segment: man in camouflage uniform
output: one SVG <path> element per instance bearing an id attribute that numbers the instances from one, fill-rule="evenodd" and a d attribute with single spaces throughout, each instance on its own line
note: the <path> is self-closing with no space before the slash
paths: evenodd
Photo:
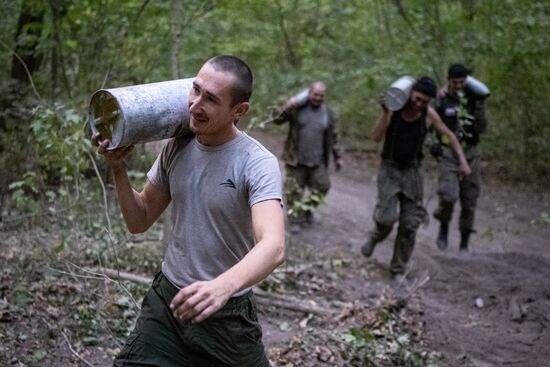
<path id="1" fill-rule="evenodd" d="M 442 146 L 441 155 L 438 160 L 438 169 L 439 173 L 438 186 L 439 205 L 433 216 L 440 221 L 440 228 L 437 241 L 438 248 L 445 249 L 448 244 L 448 232 L 455 202 L 460 199 L 461 209 L 459 223 L 461 237 L 459 249 L 464 252 L 468 250 L 470 234 L 474 231 L 474 219 L 476 204 L 480 191 L 480 171 L 481 155 L 478 146 L 480 134 L 486 130 L 486 120 L 484 108 L 484 99 L 476 95 L 466 85 L 468 71 L 462 64 L 453 64 L 448 71 L 448 85 L 440 93 L 436 101 L 436 110 L 445 124 L 460 141 L 469 164 L 472 170 L 472 174 L 461 179 L 457 172 L 458 163 L 448 147 L 449 140 L 443 136 L 439 136 L 439 140 Z"/>
<path id="2" fill-rule="evenodd" d="M 372 133 L 373 140 L 378 142 L 384 139 L 384 144 L 378 178 L 378 196 L 373 215 L 375 226 L 361 250 L 364 256 L 371 257 L 376 244 L 384 240 L 390 233 L 395 222 L 399 222 L 399 225 L 390 267 L 390 272 L 394 278 L 400 279 L 405 272 L 414 247 L 417 229 L 428 216 L 423 204 L 423 180 L 421 171 L 422 147 L 427 130 L 430 125 L 450 139 L 452 147 L 461 163 L 459 169 L 462 174 L 469 174 L 470 170 L 458 141 L 451 131 L 447 129 L 437 114 L 428 104 L 436 96 L 437 88 L 434 81 L 427 77 L 422 77 L 414 84 L 408 101 L 402 109 L 394 112 L 388 110 L 382 101 L 382 113 L 376 123 Z"/>
<path id="3" fill-rule="evenodd" d="M 319 205 L 324 202 L 324 198 L 330 188 L 329 169 L 330 154 L 333 155 L 337 171 L 342 167 L 341 153 L 337 128 L 337 119 L 335 113 L 324 102 L 326 90 L 325 84 L 321 82 L 315 82 L 310 87 L 305 100 L 294 97 L 289 100 L 284 110 L 272 121 L 277 124 L 289 123 L 289 130 L 282 157 L 285 162 L 286 176 L 284 187 L 287 203 L 291 231 L 296 234 L 302 226 L 311 224 L 313 216 L 313 210 Z M 309 190 L 309 195 L 305 196 L 306 190 Z"/>

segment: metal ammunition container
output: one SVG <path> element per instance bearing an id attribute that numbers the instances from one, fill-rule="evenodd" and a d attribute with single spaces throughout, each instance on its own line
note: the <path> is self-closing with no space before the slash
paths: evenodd
<path id="1" fill-rule="evenodd" d="M 403 76 L 393 82 L 384 94 L 384 103 L 387 108 L 392 111 L 397 111 L 403 108 L 407 102 L 411 93 L 412 87 L 416 80 L 412 77 L 408 76 Z"/>
<path id="2" fill-rule="evenodd" d="M 297 105 L 295 106 L 302 106 L 306 104 L 308 102 L 309 98 L 309 89 L 304 89 L 297 94 L 291 97 L 290 101 L 291 101 Z"/>
<path id="3" fill-rule="evenodd" d="M 489 96 L 490 95 L 490 91 L 488 87 L 483 83 L 480 81 L 469 75 L 466 79 L 466 89 L 477 97 L 480 98 L 485 98 Z"/>
<path id="4" fill-rule="evenodd" d="M 109 149 L 115 149 L 120 147 L 164 139 L 189 133 L 189 113 L 188 98 L 194 78 L 183 79 L 117 88 L 99 90 L 92 95 L 89 106 L 88 122 L 93 133 L 100 131 L 102 139 L 110 139 Z"/>

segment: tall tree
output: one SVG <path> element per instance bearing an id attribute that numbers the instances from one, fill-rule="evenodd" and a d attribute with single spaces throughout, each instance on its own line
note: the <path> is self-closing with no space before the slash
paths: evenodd
<path id="1" fill-rule="evenodd" d="M 59 83 L 60 79 L 63 81 L 64 87 L 70 99 L 71 93 L 71 89 L 66 76 L 65 63 L 62 45 L 61 34 L 61 23 L 68 10 L 69 4 L 67 0 L 49 0 L 49 4 L 52 16 L 52 26 L 51 35 L 52 41 L 50 66 L 51 72 L 51 86 L 52 96 L 55 98 L 59 90 Z"/>
<path id="2" fill-rule="evenodd" d="M 44 20 L 45 9 L 42 1 L 34 0 L 24 0 L 21 7 L 15 39 L 15 48 L 12 60 L 11 77 L 21 82 L 27 82 L 29 77 L 39 68 L 42 58 L 37 49 L 41 38 Z"/>
<path id="3" fill-rule="evenodd" d="M 171 64 L 171 75 L 172 79 L 177 79 L 180 77 L 179 60 L 179 54 L 181 39 L 183 15 L 183 1 L 179 0 L 172 0 L 172 22 L 171 27 L 172 39 L 170 56 Z"/>

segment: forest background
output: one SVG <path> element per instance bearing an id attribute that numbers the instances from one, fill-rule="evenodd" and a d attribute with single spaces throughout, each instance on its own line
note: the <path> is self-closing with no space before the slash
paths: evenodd
<path id="1" fill-rule="evenodd" d="M 40 278 L 34 272 L 42 265 L 70 263 L 119 267 L 122 258 L 125 270 L 153 271 L 158 264 L 143 254 L 123 255 L 129 239 L 108 188 L 97 177 L 107 178 L 100 159 L 96 164 L 87 129 L 89 97 L 98 89 L 162 81 L 193 76 L 206 59 L 221 53 L 238 55 L 248 62 L 256 75 L 251 114 L 245 124 L 258 125 L 269 117 L 270 110 L 318 79 L 328 83 L 327 103 L 337 111 L 348 150 L 364 151 L 377 148 L 368 136 L 379 110 L 376 99 L 392 81 L 403 75 L 432 76 L 442 86 L 449 65 L 458 61 L 471 69 L 474 76 L 488 85 L 492 93 L 486 103 L 489 127 L 482 140 L 486 171 L 522 183 L 545 183 L 550 179 L 550 126 L 549 121 L 550 81 L 550 2 L 542 0 L 392 0 L 282 0 L 264 1 L 242 0 L 124 0 L 4 0 L 0 1 L 0 227 L 4 232 L 29 230 L 36 237 L 27 241 L 34 246 L 48 238 L 42 258 L 22 256 L 9 278 L 22 279 L 27 276 L 47 282 L 52 272 L 40 268 Z M 0 277 L 0 294 L 16 300 L 9 305 L 0 301 L 0 320 L 4 319 L 1 307 L 24 307 L 30 297 L 22 288 L 3 288 Z M 139 185 L 152 160 L 144 154 L 136 154 L 129 175 Z M 84 305 L 78 312 L 80 324 L 102 318 Z M 131 322 L 123 319 L 118 335 L 124 337 Z M 88 337 L 95 337 L 99 326 L 91 323 L 86 330 Z M 44 231 L 55 232 L 54 238 L 44 235 Z"/>
<path id="2" fill-rule="evenodd" d="M 1 179 L 4 194 L 9 183 L 25 175 L 48 176 L 61 168 L 61 180 L 83 171 L 89 164 L 83 126 L 87 118 L 87 104 L 92 93 L 99 88 L 132 85 L 193 76 L 206 59 L 220 53 L 235 54 L 245 59 L 256 73 L 251 121 L 264 121 L 272 107 L 316 80 L 325 80 L 329 87 L 328 101 L 340 114 L 343 134 L 364 145 L 378 111 L 377 96 L 396 78 L 403 75 L 430 75 L 443 85 L 449 64 L 460 61 L 472 70 L 472 74 L 490 87 L 492 94 L 487 103 L 490 128 L 482 143 L 486 159 L 495 167 L 520 178 L 547 178 L 550 173 L 547 158 L 550 154 L 550 131 L 548 103 L 550 99 L 550 3 L 543 1 L 485 0 L 388 1 L 380 0 L 353 1 L 303 0 L 252 1 L 248 0 L 166 1 L 36 0 L 4 1 L 0 11 L 0 94 L 3 168 L 10 168 Z"/>

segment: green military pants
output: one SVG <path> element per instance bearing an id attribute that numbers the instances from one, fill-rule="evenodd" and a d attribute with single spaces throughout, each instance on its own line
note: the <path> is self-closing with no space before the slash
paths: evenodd
<path id="1" fill-rule="evenodd" d="M 230 298 L 225 306 L 207 319 L 199 323 L 193 324 L 175 319 L 168 305 L 179 290 L 159 272 L 155 278 L 151 287 L 143 301 L 142 310 L 135 327 L 122 350 L 115 360 L 113 365 L 117 367 L 130 366 L 184 367 L 229 366 L 239 367 L 244 366 L 256 367 L 269 365 L 261 339 L 262 333 L 256 314 L 256 304 L 252 292 L 236 297 Z"/>
<path id="2" fill-rule="evenodd" d="M 439 160 L 438 165 L 439 176 L 438 181 L 438 189 L 439 203 L 438 207 L 434 212 L 434 217 L 442 222 L 448 223 L 451 221 L 455 202 L 459 200 L 461 205 L 461 209 L 459 223 L 459 228 L 461 232 L 472 232 L 474 228 L 475 209 L 480 192 L 480 188 L 481 176 L 480 172 L 481 160 L 481 155 L 478 147 L 470 145 L 464 148 L 464 153 L 472 171 L 471 175 L 459 179 L 459 164 L 450 147 L 443 147 L 443 154 Z"/>
<path id="3" fill-rule="evenodd" d="M 316 167 L 309 167 L 302 165 L 292 166 L 287 164 L 285 167 L 286 176 L 284 188 L 287 204 L 287 208 L 291 211 L 290 220 L 295 223 L 299 223 L 307 221 L 312 216 L 312 211 L 319 203 L 319 201 L 309 200 L 304 197 L 307 188 L 313 194 L 319 196 L 323 199 L 330 188 L 330 181 L 327 167 L 323 163 Z M 303 208 L 302 205 L 297 205 L 298 202 L 303 202 L 307 208 Z"/>
<path id="4" fill-rule="evenodd" d="M 388 161 L 384 160 L 380 167 L 377 179 L 378 196 L 373 215 L 375 227 L 369 234 L 374 243 L 382 242 L 390 233 L 394 224 L 399 221 L 398 231 L 394 246 L 394 251 L 389 271 L 394 274 L 403 274 L 414 249 L 416 232 L 421 223 L 427 219 L 427 213 L 423 205 L 423 180 L 419 164 L 401 169 Z"/>

